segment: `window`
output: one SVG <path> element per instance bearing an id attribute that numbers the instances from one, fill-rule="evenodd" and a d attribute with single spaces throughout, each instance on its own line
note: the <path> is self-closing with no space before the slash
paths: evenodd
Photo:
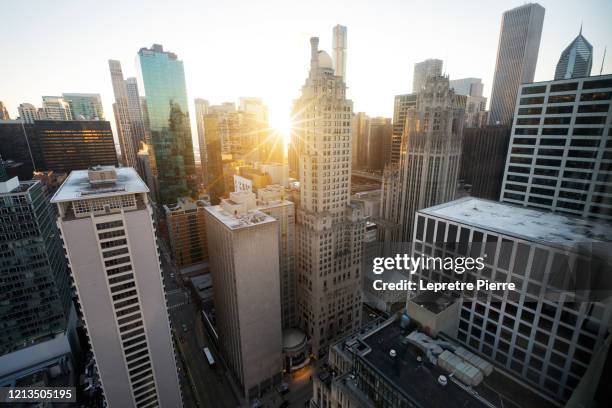
<path id="1" fill-rule="evenodd" d="M 601 80 L 585 81 L 583 83 L 583 89 L 591 89 L 604 88 L 608 88 L 612 87 L 612 79 L 599 79 Z"/>
<path id="2" fill-rule="evenodd" d="M 567 135 L 568 133 L 568 128 L 543 128 L 542 131 L 542 135 Z"/>
<path id="3" fill-rule="evenodd" d="M 549 117 L 545 118 L 544 123 L 546 125 L 566 125 L 570 124 L 571 120 L 571 117 Z"/>
<path id="4" fill-rule="evenodd" d="M 565 95 L 552 95 L 548 97 L 548 102 L 549 104 L 558 103 L 565 103 L 574 102 L 575 100 L 576 95 L 574 94 L 567 94 Z"/>
<path id="5" fill-rule="evenodd" d="M 540 121 L 540 118 L 518 118 L 516 122 L 517 125 L 539 125 Z"/>
<path id="6" fill-rule="evenodd" d="M 578 83 L 576 82 L 570 82 L 572 83 L 553 84 L 551 85 L 550 92 L 558 92 L 569 91 L 573 91 L 577 90 L 577 87 Z"/>
<path id="7" fill-rule="evenodd" d="M 519 108 L 518 113 L 518 115 L 537 115 L 541 114 L 542 110 L 542 108 L 540 107 L 530 107 L 528 108 Z"/>
<path id="8" fill-rule="evenodd" d="M 521 98 L 520 101 L 520 105 L 533 105 L 542 104 L 544 101 L 544 97 L 542 96 L 540 97 L 531 97 Z"/>
<path id="9" fill-rule="evenodd" d="M 601 136 L 603 132 L 603 128 L 578 128 L 574 127 L 573 132 L 572 132 L 574 136 Z"/>
<path id="10" fill-rule="evenodd" d="M 536 128 L 515 128 L 514 133 L 516 135 L 537 135 L 538 131 L 538 129 Z"/>
<path id="11" fill-rule="evenodd" d="M 563 114 L 572 113 L 573 109 L 573 106 L 550 106 L 546 108 L 546 114 Z"/>
<path id="12" fill-rule="evenodd" d="M 580 117 L 577 117 L 575 123 L 578 124 L 605 124 L 606 122 L 607 117 L 605 116 L 584 116 Z"/>
<path id="13" fill-rule="evenodd" d="M 546 91 L 546 85 L 542 86 L 523 86 L 521 94 L 523 95 L 536 94 L 541 93 L 545 93 Z"/>
<path id="14" fill-rule="evenodd" d="M 585 93 L 581 94 L 581 96 L 580 100 L 583 101 L 593 101 L 610 100 L 612 97 L 612 92 L 597 92 L 593 93 Z"/>
<path id="15" fill-rule="evenodd" d="M 100 223 L 96 225 L 97 230 L 101 230 L 119 227 L 123 227 L 123 223 L 122 220 L 116 220 L 118 221 L 106 222 Z"/>
<path id="16" fill-rule="evenodd" d="M 578 113 L 603 113 L 608 112 L 610 104 L 593 104 L 591 105 L 580 105 L 578 108 Z"/>

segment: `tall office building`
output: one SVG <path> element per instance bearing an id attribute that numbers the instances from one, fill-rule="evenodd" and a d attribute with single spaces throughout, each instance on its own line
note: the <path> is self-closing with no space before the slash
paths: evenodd
<path id="1" fill-rule="evenodd" d="M 210 263 L 214 284 L 214 297 L 216 316 L 216 330 L 219 336 L 221 351 L 229 369 L 240 385 L 244 396 L 250 399 L 259 395 L 271 385 L 279 382 L 282 375 L 282 345 L 279 264 L 278 221 L 255 208 L 255 197 L 251 191 L 231 193 L 229 200 L 223 200 L 221 205 L 205 207 L 207 232 L 211 256 Z"/>
<path id="2" fill-rule="evenodd" d="M 122 162 L 125 166 L 134 167 L 138 166 L 136 156 L 139 149 L 130 124 L 130 120 L 127 88 L 123 75 L 120 62 L 116 60 L 108 60 L 115 101 L 113 107 L 121 153 Z"/>
<path id="3" fill-rule="evenodd" d="M 406 124 L 406 119 L 409 110 L 416 108 L 417 102 L 417 94 L 416 93 L 396 95 L 394 99 L 393 130 L 392 136 L 391 157 L 391 163 L 399 163 L 402 141 L 402 137 L 404 133 L 404 129 Z"/>
<path id="4" fill-rule="evenodd" d="M 318 38 L 314 37 L 311 41 L 311 61 L 309 75 L 303 87 L 300 98 L 295 101 L 293 111 L 294 122 L 300 125 L 293 129 L 299 160 L 300 204 L 297 215 L 298 314 L 301 326 L 311 338 L 313 354 L 318 355 L 324 353 L 332 340 L 359 328 L 361 315 L 361 273 L 360 269 L 361 247 L 365 226 L 365 220 L 359 209 L 350 204 L 351 164 L 351 136 L 352 102 L 346 98 L 346 86 L 342 77 L 334 75 L 332 59 L 325 51 L 318 51 Z"/>
<path id="5" fill-rule="evenodd" d="M 438 59 L 427 59 L 414 65 L 413 81 L 413 85 L 412 92 L 416 93 L 420 92 L 422 88 L 425 84 L 428 79 L 434 77 L 438 77 L 442 75 L 443 61 Z"/>
<path id="6" fill-rule="evenodd" d="M 13 385 L 23 377 L 46 370 L 51 376 L 70 373 L 73 363 L 71 355 L 79 349 L 76 333 L 77 316 L 73 306 L 68 267 L 64 256 L 52 206 L 47 200 L 43 184 L 39 180 L 21 181 L 16 177 L 9 179 L 4 174 L 4 162 L 0 161 L 0 256 L 3 260 L 0 267 L 2 301 L 0 307 L 0 385 Z"/>
<path id="7" fill-rule="evenodd" d="M 562 53 L 556 67 L 554 80 L 586 77 L 590 76 L 591 72 L 593 56 L 593 47 L 582 34 L 582 26 L 578 35 Z"/>
<path id="8" fill-rule="evenodd" d="M 144 142 L 150 144 L 150 139 L 146 132 L 146 131 L 141 104 L 141 99 L 138 88 L 137 79 L 134 77 L 128 77 L 125 81 L 128 99 L 128 112 L 130 125 L 133 137 L 137 145 L 139 150 Z"/>
<path id="9" fill-rule="evenodd" d="M 73 118 L 69 103 L 62 97 L 58 96 L 42 96 L 42 104 L 45 115 L 45 119 L 52 120 L 72 120 Z"/>
<path id="10" fill-rule="evenodd" d="M 179 60 L 176 54 L 164 51 L 162 45 L 154 44 L 150 49 L 141 48 L 138 54 L 141 75 L 146 99 L 151 139 L 151 143 L 155 156 L 160 204 L 174 203 L 180 196 L 197 196 L 197 182 L 190 124 L 183 62 Z"/>
<path id="11" fill-rule="evenodd" d="M 460 309 L 451 320 L 459 327 L 448 333 L 474 352 L 492 360 L 559 404 L 566 403 L 591 365 L 602 364 L 600 349 L 609 347 L 609 329 L 612 322 L 612 305 L 609 300 L 609 271 L 612 260 L 609 249 L 612 238 L 612 228 L 610 224 L 467 197 L 462 199 L 421 210 L 416 214 L 413 257 L 436 255 L 443 257 L 483 257 L 484 268 L 459 274 L 452 270 L 440 270 L 436 267 L 419 269 L 411 278 L 428 282 L 473 282 L 477 279 L 516 284 L 516 290 L 489 290 L 485 288 L 452 292 L 460 304 Z M 596 384 L 597 377 L 585 379 Z M 415 294 L 410 292 L 409 303 Z"/>
<path id="12" fill-rule="evenodd" d="M 336 25 L 333 29 L 333 35 L 332 46 L 333 52 L 334 72 L 336 76 L 340 76 L 346 83 L 346 70 L 347 48 L 347 27 L 340 25 Z"/>
<path id="13" fill-rule="evenodd" d="M 383 198 L 394 198 L 399 201 L 392 203 L 383 203 L 383 208 L 391 208 L 393 213 L 384 217 L 388 223 L 399 226 L 391 240 L 398 242 L 411 242 L 414 219 L 417 210 L 454 199 L 456 191 L 460 160 L 464 110 L 466 96 L 456 95 L 449 87 L 448 77 L 440 77 L 428 78 L 418 95 L 416 108 L 408 111 L 404 131 L 399 172 L 400 183 L 385 182 L 386 186 L 400 189 L 399 193 L 389 194 L 383 191 Z M 387 176 L 394 176 L 391 172 Z M 394 216 L 399 218 L 389 218 Z"/>
<path id="14" fill-rule="evenodd" d="M 202 169 L 202 179 L 204 180 L 204 184 L 206 184 L 206 173 L 207 159 L 206 140 L 204 122 L 204 118 L 208 113 L 209 108 L 210 104 L 207 100 L 199 98 L 194 99 L 195 108 L 196 124 L 197 128 L 198 138 L 199 151 L 200 155 L 200 161 Z"/>
<path id="15" fill-rule="evenodd" d="M 69 104 L 73 119 L 78 120 L 105 120 L 100 94 L 80 93 L 63 93 L 62 96 L 65 101 Z"/>
<path id="16" fill-rule="evenodd" d="M 504 177 L 505 164 L 510 140 L 511 127 L 507 126 L 497 126 L 471 127 L 464 126 L 459 180 L 469 189 L 470 196 L 492 200 L 498 200 Z"/>
<path id="17" fill-rule="evenodd" d="M 612 189 L 612 154 L 611 121 L 612 75 L 590 77 L 543 82 L 521 85 L 517 99 L 515 114 L 500 201 L 587 217 L 612 220 L 612 202 L 608 196 Z"/>
<path id="18" fill-rule="evenodd" d="M 370 118 L 363 112 L 357 112 L 352 119 L 352 169 L 358 169 L 366 166 L 367 162 L 367 148 L 368 138 L 369 122 Z"/>
<path id="19" fill-rule="evenodd" d="M 503 13 L 498 46 L 497 58 L 492 89 L 490 107 L 489 124 L 511 125 L 517 92 L 521 84 L 533 82 L 537 61 L 545 11 L 543 7 L 536 3 L 529 3 L 507 11 Z"/>
<path id="20" fill-rule="evenodd" d="M 7 109 L 2 101 L 0 101 L 0 120 L 10 120 L 10 117 Z"/>
<path id="21" fill-rule="evenodd" d="M 451 87 L 455 93 L 459 95 L 476 96 L 482 96 L 484 86 L 482 82 L 481 78 L 463 78 L 459 79 L 451 80 L 449 82 L 450 89 Z"/>
<path id="22" fill-rule="evenodd" d="M 41 120 L 45 117 L 41 117 L 40 110 L 33 105 L 29 103 L 21 103 L 18 108 L 19 118 L 25 123 L 34 123 L 35 120 Z"/>
<path id="23" fill-rule="evenodd" d="M 367 151 L 366 155 L 367 159 L 367 168 L 374 170 L 383 170 L 385 165 L 389 164 L 390 162 L 392 146 L 392 130 L 393 130 L 391 118 L 377 117 L 369 119 L 369 125 L 367 141 Z"/>
<path id="24" fill-rule="evenodd" d="M 206 272 L 208 268 L 208 248 L 206 232 L 205 215 L 204 208 L 211 203 L 202 199 L 196 200 L 187 197 L 181 197 L 175 205 L 165 205 L 164 209 L 170 244 L 174 261 L 182 275 L 189 275 Z"/>
<path id="25" fill-rule="evenodd" d="M 182 407 L 182 400 L 160 266 L 151 206 L 148 200 L 148 189 L 134 169 L 102 166 L 72 172 L 51 200 L 59 209 L 58 223 L 61 232 L 85 325 L 92 348 L 106 401 L 109 407 Z"/>
<path id="26" fill-rule="evenodd" d="M 222 145 L 223 134 L 226 129 L 224 118 L 217 114 L 206 114 L 203 119 L 203 123 L 205 131 L 206 139 L 207 162 L 206 163 L 206 180 L 207 190 L 210 196 L 212 205 L 218 205 L 221 198 L 226 195 L 228 190 L 225 181 L 223 171 L 223 158 Z"/>
<path id="27" fill-rule="evenodd" d="M 110 123 L 105 121 L 62 121 L 38 120 L 33 123 L 23 123 L 19 120 L 6 123 L 0 123 L 0 154 L 4 160 L 11 160 L 20 164 L 19 175 L 25 179 L 31 179 L 33 171 L 44 171 L 67 172 L 99 164 L 108 165 L 117 165 L 117 158 Z"/>

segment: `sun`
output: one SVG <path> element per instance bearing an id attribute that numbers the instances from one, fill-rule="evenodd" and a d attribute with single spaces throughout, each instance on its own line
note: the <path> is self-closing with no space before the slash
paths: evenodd
<path id="1" fill-rule="evenodd" d="M 271 101 L 269 105 L 269 115 L 270 127 L 278 132 L 282 135 L 285 145 L 288 145 L 290 141 L 291 135 L 292 124 L 289 104 L 287 102 Z"/>

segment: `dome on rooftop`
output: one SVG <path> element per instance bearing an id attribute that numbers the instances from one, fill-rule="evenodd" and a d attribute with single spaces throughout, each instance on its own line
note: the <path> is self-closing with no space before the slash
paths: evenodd
<path id="1" fill-rule="evenodd" d="M 333 63 L 332 59 L 328 53 L 324 51 L 320 50 L 322 51 L 318 51 L 318 63 L 320 68 L 326 68 L 333 69 Z"/>

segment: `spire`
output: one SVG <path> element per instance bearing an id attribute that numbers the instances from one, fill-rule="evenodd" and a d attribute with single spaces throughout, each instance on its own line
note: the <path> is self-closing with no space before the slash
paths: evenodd
<path id="1" fill-rule="evenodd" d="M 580 29 L 579 34 L 580 35 L 582 35 L 582 32 L 583 22 L 581 21 Z"/>

